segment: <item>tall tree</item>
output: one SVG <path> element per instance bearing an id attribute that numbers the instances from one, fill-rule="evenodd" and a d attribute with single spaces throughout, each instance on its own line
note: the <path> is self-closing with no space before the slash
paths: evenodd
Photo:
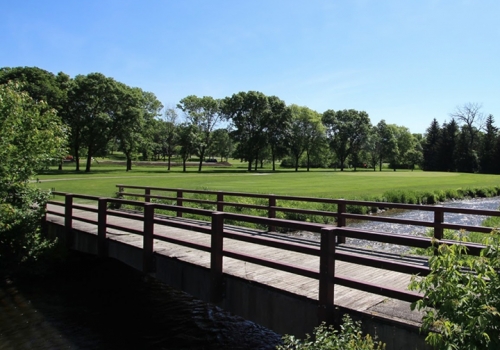
<path id="1" fill-rule="evenodd" d="M 481 172 L 486 173 L 495 173 L 495 162 L 498 162 L 500 159 L 495 159 L 495 147 L 497 142 L 498 136 L 498 128 L 494 124 L 494 117 L 490 114 L 487 118 L 485 124 L 485 132 L 482 138 L 481 142 L 480 157 L 479 161 L 480 161 Z"/>
<path id="2" fill-rule="evenodd" d="M 441 129 L 435 117 L 428 128 L 427 128 L 425 136 L 425 140 L 423 144 L 423 170 L 430 171 L 436 171 L 439 166 L 439 153 L 441 141 Z"/>
<path id="3" fill-rule="evenodd" d="M 209 148 L 211 144 L 211 138 L 212 132 L 219 122 L 221 118 L 220 100 L 218 100 L 208 96 L 201 97 L 201 98 L 194 95 L 190 95 L 182 99 L 177 106 L 180 109 L 185 113 L 188 121 L 195 126 L 200 135 L 199 139 L 200 141 L 197 146 L 197 152 L 200 158 L 198 171 L 202 171 L 202 166 L 207 148 Z"/>
<path id="4" fill-rule="evenodd" d="M 323 113 L 322 119 L 327 131 L 327 136 L 329 140 L 331 149 L 337 156 L 340 163 L 341 171 L 343 171 L 347 157 L 355 150 L 360 148 L 362 141 L 366 139 L 371 125 L 369 117 L 367 113 L 363 111 L 358 111 L 351 109 L 338 111 L 328 110 Z"/>
<path id="5" fill-rule="evenodd" d="M 76 170 L 79 170 L 80 151 L 82 147 L 86 147 L 87 158 L 86 167 L 86 173 L 90 171 L 93 156 L 104 148 L 115 134 L 121 114 L 121 98 L 125 96 L 123 85 L 119 85 L 114 79 L 106 77 L 102 74 L 98 73 L 92 73 L 85 76 L 79 75 L 75 77 L 70 87 L 68 94 L 68 107 L 66 110 L 65 119 L 71 130 L 71 136 L 72 146 L 76 163 Z"/>
<path id="6" fill-rule="evenodd" d="M 306 161 L 307 172 L 310 168 L 310 158 L 314 148 L 319 147 L 324 135 L 325 129 L 321 121 L 321 115 L 307 107 L 292 105 L 291 104 L 290 109 L 292 117 L 291 125 L 291 129 L 289 141 L 290 147 L 290 152 L 294 159 L 295 171 L 298 171 L 300 157 L 305 153 L 307 158 Z"/>
<path id="7" fill-rule="evenodd" d="M 153 93 L 146 92 L 138 88 L 132 88 L 122 85 L 121 88 L 120 108 L 115 122 L 116 126 L 114 129 L 120 142 L 120 148 L 124 153 L 126 157 L 126 171 L 132 170 L 132 157 L 134 153 L 138 152 L 140 146 L 144 139 L 149 138 L 148 130 L 148 126 L 152 124 L 154 119 L 159 116 L 163 106 L 157 99 Z"/>
<path id="8" fill-rule="evenodd" d="M 196 126 L 190 123 L 183 123 L 178 126 L 178 140 L 180 148 L 179 153 L 182 159 L 183 163 L 183 172 L 186 172 L 186 165 L 187 161 L 191 155 L 195 152 L 198 147 L 197 143 L 199 142 L 198 138 L 199 134 Z"/>
<path id="9" fill-rule="evenodd" d="M 213 140 L 210 150 L 209 148 L 209 153 L 215 156 L 219 156 L 222 162 L 225 158 L 227 162 L 227 158 L 232 154 L 233 145 L 231 140 L 227 129 L 216 129 L 213 133 Z"/>
<path id="10" fill-rule="evenodd" d="M 0 69 L 0 84 L 4 84 L 10 81 L 19 82 L 19 88 L 26 92 L 36 102 L 45 102 L 42 108 L 54 109 L 60 117 L 64 114 L 63 108 L 67 97 L 67 93 L 69 86 L 70 78 L 67 74 L 60 72 L 56 75 L 52 73 L 37 67 L 5 67 Z M 63 156 L 59 161 L 59 170 L 62 170 L 63 160 Z"/>
<path id="11" fill-rule="evenodd" d="M 382 171 L 382 166 L 384 161 L 388 161 L 391 163 L 395 163 L 397 158 L 399 154 L 398 144 L 396 134 L 396 130 L 393 125 L 386 124 L 385 120 L 381 120 L 376 126 L 377 138 L 377 142 L 376 146 L 377 152 L 377 158 L 379 167 L 379 171 Z"/>
<path id="12" fill-rule="evenodd" d="M 454 112 L 450 113 L 451 117 L 456 120 L 464 126 L 462 130 L 467 134 L 462 137 L 470 149 L 472 153 L 475 149 L 475 144 L 476 140 L 475 137 L 476 133 L 474 129 L 481 129 L 484 117 L 484 116 L 481 112 L 482 105 L 478 103 L 466 103 L 461 106 L 457 106 Z"/>
<path id="13" fill-rule="evenodd" d="M 391 161 L 391 164 L 394 170 L 399 167 L 406 167 L 408 158 L 410 152 L 412 151 L 415 144 L 415 141 L 409 129 L 403 126 L 393 124 L 389 126 L 391 126 L 393 130 L 393 133 L 396 139 L 397 145 L 397 152 Z"/>
<path id="14" fill-rule="evenodd" d="M 48 107 L 45 102 L 33 100 L 21 87 L 19 83 L 11 82 L 6 84 L 0 84 L 0 266 L 4 268 L 11 264 L 17 268 L 21 262 L 31 259 L 35 260 L 38 254 L 48 245 L 44 243 L 44 239 L 39 233 L 41 220 L 45 210 L 45 205 L 48 199 L 48 193 L 30 185 L 29 180 L 40 170 L 47 165 L 51 159 L 59 159 L 65 152 L 65 129 L 60 119 L 56 114 L 54 109 Z"/>
<path id="15" fill-rule="evenodd" d="M 167 170 L 171 171 L 171 160 L 178 142 L 179 137 L 178 132 L 177 118 L 178 118 L 176 110 L 172 108 L 168 108 L 165 112 L 164 127 L 164 133 L 163 138 L 164 151 L 167 157 Z"/>
<path id="16" fill-rule="evenodd" d="M 266 133 L 269 123 L 269 118 L 270 114 L 268 99 L 262 92 L 250 91 L 248 92 L 240 92 L 224 99 L 222 105 L 223 114 L 225 119 L 231 122 L 230 128 L 232 129 L 231 135 L 236 144 L 235 155 L 240 159 L 248 162 L 248 171 L 251 171 L 253 162 L 258 162 L 260 152 L 267 147 L 267 142 L 268 138 Z"/>
<path id="17" fill-rule="evenodd" d="M 455 158 L 457 171 L 462 172 L 466 172 L 471 173 L 479 171 L 479 160 L 478 155 L 476 150 L 470 146 L 470 132 L 469 128 L 465 124 L 461 128 L 457 139 L 456 154 Z M 476 135 L 472 136 L 476 139 Z"/>
<path id="18" fill-rule="evenodd" d="M 285 155 L 286 154 L 290 133 L 292 116 L 291 111 L 282 100 L 275 96 L 269 96 L 268 99 L 270 114 L 266 131 L 268 144 L 270 149 L 272 166 L 272 170 L 275 171 L 275 163 L 277 158 Z"/>
<path id="19" fill-rule="evenodd" d="M 438 146 L 438 159 L 435 170 L 446 171 L 456 171 L 456 164 L 455 160 L 457 155 L 456 148 L 457 144 L 457 140 L 459 132 L 459 126 L 453 118 L 449 123 L 444 122 L 441 128 L 440 140 Z"/>

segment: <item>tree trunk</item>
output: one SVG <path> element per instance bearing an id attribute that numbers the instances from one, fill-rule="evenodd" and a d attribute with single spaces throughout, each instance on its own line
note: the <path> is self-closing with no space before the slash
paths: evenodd
<path id="1" fill-rule="evenodd" d="M 132 162 L 131 158 L 129 154 L 126 155 L 127 159 L 126 166 L 126 170 L 127 172 L 131 170 L 132 170 Z"/>
<path id="2" fill-rule="evenodd" d="M 88 148 L 88 150 L 87 159 L 85 172 L 90 172 L 92 159 L 92 150 L 90 145 Z"/>
<path id="3" fill-rule="evenodd" d="M 168 158 L 167 170 L 170 171 L 171 169 L 171 156 L 169 153 Z"/>
<path id="4" fill-rule="evenodd" d="M 63 161 L 62 159 L 61 159 L 58 166 L 58 170 L 61 171 L 62 171 Z"/>
<path id="5" fill-rule="evenodd" d="M 202 168 L 203 160 L 205 153 L 205 149 L 202 149 L 200 153 L 200 158 L 198 172 L 201 172 Z"/>
<path id="6" fill-rule="evenodd" d="M 80 171 L 79 162 L 80 161 L 79 154 L 79 148 L 77 144 L 77 142 L 75 142 L 74 149 L 74 157 L 76 164 L 75 172 L 76 171 Z"/>
<path id="7" fill-rule="evenodd" d="M 183 158 L 183 172 L 186 172 L 186 162 L 187 158 Z"/>
<path id="8" fill-rule="evenodd" d="M 250 173 L 252 170 L 252 166 L 253 160 L 248 160 L 248 169 L 247 169 Z"/>

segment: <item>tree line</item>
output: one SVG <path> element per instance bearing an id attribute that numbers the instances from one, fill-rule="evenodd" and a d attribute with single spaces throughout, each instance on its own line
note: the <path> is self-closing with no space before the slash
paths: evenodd
<path id="1" fill-rule="evenodd" d="M 127 170 L 132 169 L 132 160 L 138 157 L 142 160 L 165 160 L 170 171 L 172 158 L 181 159 L 184 172 L 188 160 L 194 156 L 199 159 L 198 170 L 201 171 L 205 160 L 236 158 L 247 162 L 249 171 L 255 170 L 267 163 L 284 167 L 309 169 L 315 167 L 354 168 L 362 167 L 381 170 L 385 162 L 393 169 L 403 168 L 412 169 L 418 166 L 425 170 L 454 171 L 497 172 L 499 140 L 498 131 L 490 114 L 483 129 L 477 125 L 480 118 L 480 106 L 471 104 L 464 105 L 451 115 L 451 121 L 440 126 L 435 119 L 424 135 L 411 133 L 408 128 L 382 121 L 372 126 L 368 113 L 352 109 L 335 111 L 331 109 L 321 113 L 304 106 L 288 105 L 277 96 L 269 96 L 257 91 L 240 92 L 221 99 L 191 95 L 184 98 L 174 107 L 165 109 L 153 93 L 121 83 L 100 73 L 93 73 L 72 78 L 61 72 L 56 75 L 36 67 L 0 68 L 0 85 L 12 80 L 22 84 L 24 90 L 36 101 L 45 101 L 49 107 L 55 109 L 68 131 L 68 153 L 74 157 L 76 170 L 80 170 L 80 158 L 86 159 L 85 171 L 90 171 L 93 158 L 114 150 L 122 151 L 126 158 Z"/>

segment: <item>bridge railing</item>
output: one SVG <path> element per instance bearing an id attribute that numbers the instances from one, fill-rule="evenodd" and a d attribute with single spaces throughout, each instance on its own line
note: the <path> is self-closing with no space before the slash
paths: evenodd
<path id="1" fill-rule="evenodd" d="M 154 272 L 154 240 L 163 241 L 210 253 L 211 298 L 214 303 L 220 301 L 223 296 L 223 258 L 227 257 L 307 277 L 319 282 L 318 304 L 323 318 L 330 317 L 333 313 L 334 300 L 333 293 L 336 284 L 384 296 L 407 301 L 416 301 L 422 296 L 407 290 L 400 290 L 353 279 L 335 273 L 335 260 L 409 274 L 426 275 L 430 272 L 423 259 L 413 263 L 351 253 L 337 249 L 335 243 L 336 236 L 341 236 L 420 248 L 427 248 L 438 242 L 425 237 L 419 237 L 361 230 L 345 227 L 337 227 L 298 221 L 270 218 L 179 206 L 113 198 L 107 198 L 58 192 L 53 195 L 65 197 L 63 201 L 49 200 L 50 205 L 63 207 L 64 211 L 48 210 L 47 215 L 63 216 L 66 230 L 66 241 L 71 247 L 75 220 L 97 226 L 97 251 L 99 256 L 107 256 L 107 231 L 113 229 L 143 236 L 143 272 Z M 319 257 L 318 268 L 306 267 L 224 248 L 224 239 L 236 240 Z M 226 223 L 228 221 L 246 222 L 266 226 L 279 227 L 294 230 L 316 232 L 320 234 L 320 245 L 309 243 L 283 240 L 276 237 L 257 234 L 248 234 Z M 210 244 L 197 243 L 181 237 L 169 237 L 155 233 L 155 225 L 171 226 L 210 235 Z M 207 222 L 183 219 L 154 214 L 158 210 L 194 214 L 207 217 Z M 143 222 L 142 229 L 134 229 L 125 225 L 111 224 L 108 219 L 113 216 Z M 110 204 L 127 205 L 145 208 L 141 211 L 124 211 L 109 209 Z M 467 246 L 471 254 L 478 255 L 483 245 L 461 243 Z M 92 202 L 98 206 L 76 203 L 75 198 Z M 81 212 L 95 214 L 91 219 Z M 458 242 L 446 242 L 452 244 Z"/>
<path id="2" fill-rule="evenodd" d="M 267 213 L 267 218 L 275 218 L 277 212 L 301 214 L 335 218 L 337 227 L 345 227 L 349 224 L 347 220 L 382 222 L 395 224 L 410 225 L 432 228 L 434 238 L 439 240 L 443 239 L 444 229 L 460 230 L 483 233 L 489 233 L 494 229 L 490 227 L 459 224 L 453 224 L 445 221 L 446 214 L 459 214 L 481 216 L 500 216 L 500 211 L 457 208 L 446 207 L 441 205 L 420 205 L 366 201 L 294 196 L 259 194 L 236 192 L 201 190 L 140 186 L 117 184 L 119 190 L 117 193 L 120 198 L 131 196 L 137 198 L 144 198 L 144 202 L 149 202 L 153 199 L 174 201 L 179 208 L 191 203 L 215 206 L 217 211 L 225 212 L 225 207 L 258 209 Z M 432 221 L 415 220 L 396 218 L 380 215 L 372 215 L 352 213 L 347 209 L 356 207 L 363 207 L 385 209 L 414 210 L 432 212 Z M 311 203 L 318 203 L 336 207 L 336 211 L 306 209 L 290 207 L 289 205 L 294 202 Z M 225 201 L 227 197 L 256 198 L 264 200 L 268 205 L 262 205 Z M 186 198 L 194 194 L 209 196 L 213 199 Z M 339 236 L 338 243 L 345 243 L 345 236 Z M 177 216 L 182 218 L 182 210 L 177 210 Z M 142 191 L 140 192 L 126 192 L 126 189 Z M 274 227 L 270 224 L 269 231 L 274 231 Z M 172 195 L 163 195 L 167 193 Z"/>

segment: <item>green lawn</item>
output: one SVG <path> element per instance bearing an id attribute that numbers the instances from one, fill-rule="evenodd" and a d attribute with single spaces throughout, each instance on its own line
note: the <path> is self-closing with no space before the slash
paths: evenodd
<path id="1" fill-rule="evenodd" d="M 148 186 L 191 189 L 204 189 L 245 192 L 355 199 L 366 199 L 376 196 L 381 196 L 384 192 L 397 189 L 423 191 L 500 186 L 500 176 L 496 175 L 410 171 L 399 171 L 386 170 L 381 172 L 368 170 L 354 171 L 348 170 L 343 172 L 331 169 L 314 170 L 307 172 L 301 168 L 298 172 L 280 169 L 275 172 L 265 169 L 256 173 L 248 173 L 244 164 L 227 168 L 205 167 L 201 173 L 197 173 L 197 167 L 189 167 L 185 174 L 180 167 L 175 167 L 169 173 L 164 166 L 134 166 L 132 171 L 126 172 L 124 166 L 116 166 L 100 164 L 94 164 L 91 173 L 74 172 L 74 164 L 67 164 L 62 172 L 52 169 L 38 176 L 37 186 L 44 189 L 53 189 L 57 191 L 105 196 L 113 196 L 116 190 L 115 184 L 122 184 Z"/>

